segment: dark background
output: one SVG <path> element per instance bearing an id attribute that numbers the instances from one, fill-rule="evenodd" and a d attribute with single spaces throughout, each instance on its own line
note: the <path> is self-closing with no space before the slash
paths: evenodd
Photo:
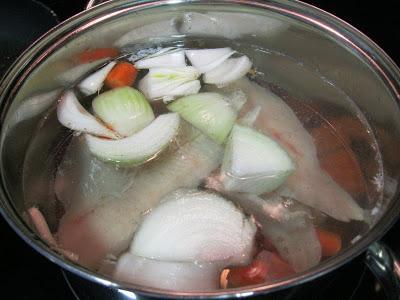
<path id="1" fill-rule="evenodd" d="M 0 299 L 73 299 L 73 295 L 64 281 L 63 276 L 58 267 L 54 265 L 28 247 L 9 227 L 0 216 L 0 256 L 2 260 L 0 271 Z M 0 0 L 0 76 L 12 62 L 18 54 L 36 38 L 57 23 L 82 10 L 86 4 L 86 0 L 43 0 L 39 1 L 25 0 Z M 383 1 L 378 2 L 356 1 L 305 1 L 337 16 L 351 24 L 367 35 L 389 54 L 400 65 L 400 23 L 395 2 Z M 271 299 L 385 299 L 372 274 L 365 268 L 362 256 L 345 266 L 320 279 L 284 295 L 265 297 Z M 400 227 L 398 223 L 385 237 L 384 241 L 396 249 L 400 250 L 400 244 L 397 238 Z M 58 16 L 56 18 L 51 11 L 40 4 L 44 4 Z"/>

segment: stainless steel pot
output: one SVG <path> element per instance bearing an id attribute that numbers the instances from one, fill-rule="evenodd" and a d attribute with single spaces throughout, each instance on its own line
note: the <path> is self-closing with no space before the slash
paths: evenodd
<path id="1" fill-rule="evenodd" d="M 88 10 L 72 18 L 50 31 L 33 45 L 16 61 L 3 80 L 0 86 L 1 112 L 1 194 L 0 205 L 2 214 L 17 233 L 33 248 L 61 267 L 82 277 L 134 297 L 135 294 L 165 297 L 241 297 L 278 290 L 311 280 L 334 269 L 367 250 L 367 263 L 386 285 L 398 287 L 398 264 L 390 254 L 389 250 L 377 242 L 397 218 L 400 211 L 398 180 L 400 173 L 400 165 L 393 151 L 400 142 L 400 71 L 393 62 L 379 47 L 357 30 L 335 17 L 303 3 L 283 0 L 271 1 L 233 0 L 203 1 L 164 0 L 151 2 L 140 1 L 115 0 Z M 59 75 L 73 66 L 71 57 L 83 49 L 108 46 L 113 43 L 125 33 L 136 27 L 172 19 L 143 37 L 155 41 L 164 34 L 173 41 L 183 40 L 188 36 L 211 36 L 218 39 L 225 38 L 263 49 L 271 49 L 292 58 L 293 64 L 287 63 L 283 72 L 280 64 L 269 63 L 267 76 L 291 94 L 301 99 L 312 97 L 324 103 L 332 102 L 346 107 L 345 97 L 353 99 L 367 119 L 376 138 L 383 162 L 384 178 L 380 191 L 364 201 L 370 212 L 370 228 L 363 230 L 359 239 L 338 255 L 305 272 L 297 274 L 285 280 L 271 284 L 196 294 L 174 292 L 134 285 L 122 284 L 88 270 L 66 259 L 48 247 L 29 226 L 24 212 L 30 205 L 42 205 L 51 226 L 57 226 L 57 213 L 49 203 L 48 185 L 50 176 L 47 166 L 48 156 L 52 151 L 54 137 L 59 133 L 58 125 L 43 117 L 46 106 L 35 105 L 26 110 L 26 99 L 35 92 L 54 89 L 70 84 L 67 79 L 61 80 Z M 40 134 L 41 146 L 33 150 L 38 159 L 28 170 L 24 169 L 24 161 L 28 155 L 32 155 L 29 145 L 32 136 Z M 27 171 L 35 182 L 35 200 L 26 200 L 23 179 Z M 191 20 L 189 13 L 205 13 L 210 12 L 219 12 L 210 18 L 204 28 Z M 326 84 L 322 85 L 315 81 L 309 70 L 326 79 Z M 233 23 L 238 14 L 255 17 L 248 22 L 246 18 L 239 18 Z M 347 107 L 349 113 L 356 114 L 357 110 Z M 379 128 L 387 128 L 383 133 Z"/>

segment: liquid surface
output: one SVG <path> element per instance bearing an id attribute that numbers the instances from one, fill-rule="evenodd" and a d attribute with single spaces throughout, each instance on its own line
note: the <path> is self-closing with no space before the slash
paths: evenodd
<path id="1" fill-rule="evenodd" d="M 142 166 L 133 168 L 119 168 L 101 161 L 92 156 L 85 147 L 82 136 L 74 135 L 58 124 L 54 108 L 46 114 L 31 142 L 24 166 L 24 194 L 26 207 L 37 206 L 43 212 L 52 231 L 62 240 L 63 232 L 77 232 L 77 241 L 64 240 L 82 252 L 82 256 L 97 259 L 91 252 L 92 248 L 105 247 L 103 252 L 114 255 L 126 251 L 132 238 L 132 231 L 128 232 L 122 228 L 136 228 L 142 220 L 157 204 L 157 199 L 170 191 L 171 186 L 179 182 L 179 187 L 198 187 L 215 191 L 210 173 L 219 166 L 213 159 L 221 150 L 207 142 L 196 140 L 190 130 L 185 128 L 164 153 Z M 296 212 L 307 213 L 307 220 L 311 225 L 341 235 L 342 249 L 348 247 L 370 228 L 369 210 L 376 206 L 375 201 L 381 197 L 382 166 L 376 142 L 365 119 L 352 101 L 339 89 L 318 73 L 282 54 L 256 46 L 213 39 L 186 39 L 168 45 L 195 48 L 231 47 L 250 57 L 253 63 L 254 69 L 243 84 L 237 85 L 242 89 L 248 87 L 262 92 L 264 88 L 279 97 L 277 108 L 281 100 L 286 104 L 297 119 L 313 144 L 310 149 L 301 148 L 302 142 L 292 143 L 284 137 L 286 123 L 282 122 L 282 131 L 273 132 L 269 118 L 263 118 L 263 113 L 254 126 L 262 132 L 266 132 L 283 145 L 291 155 L 301 157 L 303 151 L 306 156 L 315 150 L 317 165 L 343 190 L 348 193 L 365 212 L 365 222 L 359 221 L 342 222 L 306 205 L 297 202 L 296 191 L 285 195 L 283 204 L 289 211 L 287 226 L 299 227 Z M 302 91 L 295 93 L 287 88 L 282 72 L 278 68 L 290 72 L 294 70 L 313 80 L 315 95 L 308 95 Z M 99 245 L 96 239 L 89 240 L 84 250 L 79 244 L 79 234 L 94 236 L 101 233 L 107 236 L 108 245 Z M 257 227 L 257 252 L 272 250 L 266 243 L 262 226 Z M 96 220 L 106 220 L 93 231 L 85 232 L 85 217 L 89 213 Z M 51 128 L 57 128 L 57 132 L 49 143 L 41 134 Z M 103 266 L 88 260 L 82 264 L 106 273 Z M 314 181 L 314 173 L 306 171 L 300 178 L 306 182 Z M 153 108 L 156 115 L 165 113 L 165 106 L 154 103 Z M 269 223 L 267 235 L 274 237 L 279 230 Z M 243 111 L 249 111 L 260 103 L 248 101 Z M 116 233 L 124 242 L 115 249 L 113 243 Z M 38 176 L 35 166 L 42 158 L 45 164 Z M 88 106 L 92 98 L 83 98 L 82 104 Z M 72 226 L 63 226 L 75 218 Z M 265 106 L 262 110 L 268 111 L 269 107 Z M 296 120 L 286 124 L 296 124 Z M 133 196 L 138 201 L 130 201 Z M 229 200 L 236 201 L 233 195 Z M 119 214 L 120 220 L 114 220 Z M 197 175 L 191 179 L 193 172 Z M 315 186 L 316 191 L 321 187 Z M 114 263 L 115 257 L 110 262 Z"/>

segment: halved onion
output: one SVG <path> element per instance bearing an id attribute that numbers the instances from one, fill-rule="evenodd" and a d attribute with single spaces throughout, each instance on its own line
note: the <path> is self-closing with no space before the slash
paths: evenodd
<path id="1" fill-rule="evenodd" d="M 66 91 L 62 96 L 58 104 L 57 109 L 57 115 L 59 122 L 63 125 L 68 128 L 76 131 L 88 133 L 99 136 L 114 139 L 118 138 L 118 135 L 103 125 L 81 105 L 75 95 L 72 91 Z"/>
<path id="2" fill-rule="evenodd" d="M 212 70 L 218 66 L 231 56 L 235 51 L 228 47 L 224 48 L 208 49 L 193 49 L 185 51 L 186 55 L 193 66 L 197 68 L 199 72 L 204 73 L 208 72 Z"/>
<path id="3" fill-rule="evenodd" d="M 219 281 L 218 283 L 219 274 L 222 268 L 220 262 L 214 263 L 201 263 L 173 261 L 165 261 L 155 260 L 134 255 L 130 253 L 124 253 L 118 260 L 113 276 L 116 279 L 125 282 L 146 286 L 178 291 L 196 291 L 214 290 L 219 288 Z"/>
<path id="4" fill-rule="evenodd" d="M 114 61 L 109 63 L 105 66 L 100 69 L 86 78 L 78 84 L 78 88 L 86 95 L 91 95 L 97 92 L 102 88 L 104 80 L 115 65 L 117 63 Z"/>
<path id="5" fill-rule="evenodd" d="M 149 125 L 140 131 L 126 138 L 118 140 L 109 140 L 95 137 L 90 135 L 86 135 L 86 141 L 91 152 L 100 159 L 107 162 L 108 161 L 123 166 L 132 166 L 141 164 L 153 157 L 169 144 L 170 141 L 174 138 L 178 131 L 180 122 L 178 114 L 172 113 L 160 115 Z"/>
<path id="6" fill-rule="evenodd" d="M 136 255 L 160 260 L 190 262 L 209 262 L 226 260 L 228 265 L 246 264 L 251 256 L 256 228 L 254 223 L 250 220 L 231 202 L 216 194 L 195 190 L 182 189 L 171 193 L 164 198 L 159 205 L 148 214 L 136 233 L 129 251 Z"/>
<path id="7" fill-rule="evenodd" d="M 221 172 L 224 188 L 228 191 L 244 192 L 256 194 L 261 194 L 273 191 L 283 184 L 288 176 L 294 171 L 294 165 L 292 160 L 285 150 L 276 142 L 267 136 L 253 129 L 236 124 L 233 128 L 226 147 Z"/>
<path id="8" fill-rule="evenodd" d="M 154 120 L 154 114 L 150 105 L 141 92 L 131 87 L 121 87 L 102 93 L 95 98 L 92 103 L 93 110 L 96 115 L 111 128 L 118 132 L 121 136 L 129 136 L 137 132 L 147 126 L 150 122 Z"/>
<path id="9" fill-rule="evenodd" d="M 230 83 L 239 79 L 245 75 L 250 69 L 252 65 L 250 59 L 246 56 L 242 56 L 238 58 L 230 58 L 226 60 L 221 64 L 217 67 L 208 72 L 203 75 L 203 79 L 205 83 L 215 84 L 222 86 Z"/>
<path id="10" fill-rule="evenodd" d="M 139 69 L 161 68 L 176 67 L 185 67 L 186 65 L 185 56 L 185 52 L 182 48 L 182 50 L 173 49 L 166 52 L 162 50 L 150 56 L 151 57 L 144 58 L 136 62 L 135 63 L 135 67 Z"/>
<path id="11" fill-rule="evenodd" d="M 201 75 L 194 67 L 187 66 L 189 67 L 161 68 L 154 68 L 150 69 L 148 74 L 139 82 L 138 89 L 149 99 L 153 99 L 166 97 L 170 98 L 171 97 L 181 96 L 189 94 L 193 92 L 197 93 L 200 88 L 200 82 L 193 83 L 189 86 L 183 86 L 184 84 L 195 81 Z M 194 85 L 197 88 L 193 88 Z"/>
<path id="12" fill-rule="evenodd" d="M 167 106 L 169 110 L 179 113 L 181 117 L 218 143 L 223 143 L 232 128 L 237 116 L 237 112 L 233 108 L 227 101 L 225 97 L 217 93 L 201 93 L 193 95 L 187 96 L 176 100 Z"/>

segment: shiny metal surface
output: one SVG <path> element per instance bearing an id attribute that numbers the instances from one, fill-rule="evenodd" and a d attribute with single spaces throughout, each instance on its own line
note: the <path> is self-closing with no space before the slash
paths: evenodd
<path id="1" fill-rule="evenodd" d="M 400 299 L 400 262 L 396 256 L 391 249 L 384 244 L 380 242 L 374 242 L 368 249 L 366 255 L 366 261 L 367 265 L 381 283 L 386 293 L 389 300 L 396 300 Z"/>
<path id="2" fill-rule="evenodd" d="M 17 233 L 30 245 L 46 257 L 74 274 L 105 286 L 121 291 L 128 290 L 140 295 L 149 295 L 161 297 L 212 297 L 222 298 L 230 296 L 241 297 L 273 291 L 305 282 L 332 270 L 364 251 L 368 246 L 382 236 L 399 215 L 400 209 L 397 186 L 384 185 L 384 194 L 382 199 L 373 199 L 372 205 L 379 203 L 381 210 L 373 219 L 374 226 L 360 240 L 337 256 L 306 272 L 295 275 L 285 281 L 245 288 L 195 294 L 174 292 L 133 285 L 124 285 L 86 269 L 65 259 L 51 249 L 35 235 L 23 218 L 23 213 L 26 206 L 22 192 L 21 180 L 22 166 L 28 143 L 40 119 L 39 115 L 14 126 L 10 126 L 10 118 L 33 88 L 51 89 L 57 87 L 56 74 L 68 68 L 59 62 L 89 45 L 93 47 L 107 45 L 115 36 L 124 32 L 141 22 L 150 23 L 167 15 L 175 15 L 188 10 L 201 12 L 211 9 L 225 11 L 248 12 L 278 18 L 290 24 L 292 30 L 287 35 L 275 37 L 270 46 L 315 69 L 337 85 L 351 98 L 355 100 L 357 104 L 365 114 L 373 128 L 379 124 L 391 129 L 389 140 L 375 131 L 381 150 L 391 147 L 400 140 L 400 114 L 398 104 L 400 97 L 400 73 L 397 67 L 378 46 L 355 29 L 334 17 L 310 6 L 298 2 L 284 1 L 248 1 L 244 0 L 222 1 L 157 1 L 153 2 L 143 1 L 136 2 L 121 0 L 109 2 L 80 14 L 50 32 L 24 53 L 4 80 L 0 85 L 2 135 L 1 140 L 2 155 L 0 200 L 1 212 Z M 280 80 L 290 92 L 297 93 L 294 89 L 299 85 L 303 86 L 302 93 L 306 96 L 312 93 L 325 97 L 326 90 L 301 81 L 300 71 L 293 66 L 288 66 L 290 71 L 284 74 L 279 69 L 271 69 L 270 74 Z M 383 157 L 385 172 L 396 181 L 400 174 L 399 166 L 383 151 Z M 57 128 L 57 124 L 48 131 L 43 131 L 43 137 L 49 141 Z M 270 41 L 249 36 L 250 41 L 262 45 Z M 46 190 L 40 190 L 40 182 L 38 182 L 38 201 L 43 201 Z M 336 96 L 321 98 L 327 101 L 340 101 Z M 36 169 L 44 168 L 41 156 L 37 163 Z M 135 15 L 135 24 L 128 16 Z"/>

